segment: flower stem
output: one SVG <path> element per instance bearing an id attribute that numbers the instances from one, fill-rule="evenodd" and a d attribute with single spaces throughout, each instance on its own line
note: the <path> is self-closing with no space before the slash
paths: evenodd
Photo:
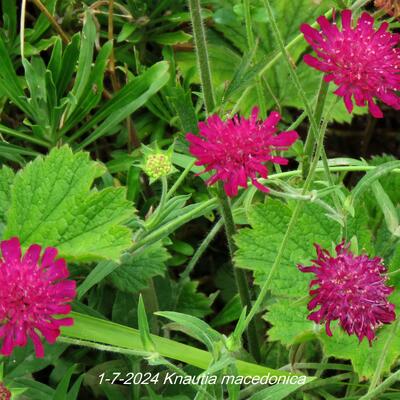
<path id="1" fill-rule="evenodd" d="M 379 395 L 389 388 L 395 383 L 400 380 L 400 369 L 394 373 L 392 374 L 384 381 L 378 386 L 374 389 L 370 391 L 365 395 L 360 398 L 359 400 L 370 400 L 377 399 Z"/>
<path id="2" fill-rule="evenodd" d="M 180 278 L 182 280 L 188 279 L 191 273 L 199 260 L 212 241 L 221 229 L 223 225 L 223 219 L 220 219 L 213 227 L 197 249 L 193 256 L 191 258 L 185 270 L 181 273 Z"/>
<path id="3" fill-rule="evenodd" d="M 194 160 L 190 162 L 182 172 L 171 188 L 168 192 L 166 196 L 166 200 L 170 199 L 182 183 L 194 165 L 195 163 L 195 159 L 192 159 Z"/>
<path id="4" fill-rule="evenodd" d="M 262 287 L 260 292 L 254 304 L 246 318 L 245 323 L 246 327 L 250 323 L 252 319 L 259 310 L 270 288 L 270 284 L 277 269 L 279 268 L 283 254 L 285 250 L 294 228 L 296 226 L 297 220 L 305 204 L 303 201 L 298 201 L 294 209 L 285 234 L 278 250 L 277 255 L 265 282 Z M 324 123 L 319 133 L 315 154 L 307 177 L 302 190 L 302 195 L 305 195 L 309 190 L 313 181 L 317 167 L 323 148 L 324 139 L 327 125 L 329 118 L 329 112 L 325 118 Z"/>
<path id="5" fill-rule="evenodd" d="M 400 318 L 398 318 L 392 325 L 390 328 L 390 331 L 387 337 L 383 348 L 380 353 L 381 353 L 378 361 L 376 367 L 373 377 L 371 379 L 370 385 L 367 394 L 371 394 L 375 389 L 378 385 L 384 370 L 385 366 L 385 362 L 387 358 L 389 351 L 390 346 L 395 337 L 398 335 L 399 326 L 400 322 Z"/>
<path id="6" fill-rule="evenodd" d="M 208 115 L 213 111 L 215 104 L 212 82 L 210 65 L 206 41 L 205 31 L 201 15 L 201 4 L 200 0 L 188 0 L 191 19 L 193 30 L 194 41 L 195 45 L 201 81 L 205 108 Z"/>
<path id="7" fill-rule="evenodd" d="M 205 32 L 201 16 L 201 9 L 200 0 L 188 0 L 193 30 L 194 39 L 202 86 L 206 113 L 209 114 L 214 110 L 215 103 L 211 75 L 211 71 L 206 42 Z M 233 240 L 233 236 L 235 232 L 235 227 L 229 202 L 221 185 L 219 185 L 219 191 L 218 198 L 225 227 L 228 244 L 231 257 L 233 264 L 233 258 L 235 247 Z M 242 305 L 242 306 L 251 307 L 251 297 L 245 272 L 243 270 L 234 268 L 234 273 L 235 279 Z M 260 354 L 255 323 L 251 323 L 248 327 L 247 333 L 249 350 L 257 361 L 260 359 Z"/>
<path id="8" fill-rule="evenodd" d="M 152 231 L 134 243 L 130 250 L 132 253 L 137 250 L 146 245 L 149 245 L 161 239 L 166 236 L 171 232 L 172 232 L 180 226 L 204 214 L 211 209 L 214 209 L 217 205 L 217 200 L 213 198 L 206 201 L 199 203 L 196 207 L 191 209 L 186 213 L 164 224 L 158 228 Z"/>
<path id="9" fill-rule="evenodd" d="M 236 229 L 229 201 L 221 183 L 218 184 L 218 197 L 222 216 L 224 221 L 227 240 L 232 263 L 234 264 L 233 259 L 236 248 L 233 237 L 236 232 Z M 251 297 L 246 273 L 243 269 L 237 268 L 233 264 L 233 270 L 235 281 L 239 295 L 242 308 L 247 306 L 247 310 L 251 308 Z M 247 334 L 249 352 L 252 354 L 256 361 L 260 361 L 260 347 L 258 339 L 257 330 L 255 321 L 251 321 L 251 324 L 248 325 Z"/>
<path id="10" fill-rule="evenodd" d="M 314 148 L 315 141 L 311 139 L 314 139 L 312 128 L 310 127 L 304 146 L 304 160 L 302 166 L 302 175 L 305 180 L 308 174 Z M 322 77 L 314 113 L 316 121 L 320 124 L 327 94 L 329 85 L 329 83 L 325 82 Z"/>
<path id="11" fill-rule="evenodd" d="M 256 44 L 253 31 L 253 26 L 251 17 L 250 0 L 243 0 L 243 4 L 245 20 L 246 32 L 248 47 L 250 53 L 255 50 Z M 256 83 L 256 88 L 258 105 L 260 108 L 260 113 L 262 118 L 266 118 L 266 109 L 265 100 L 262 88 L 263 89 L 261 75 L 256 78 L 257 85 Z"/>

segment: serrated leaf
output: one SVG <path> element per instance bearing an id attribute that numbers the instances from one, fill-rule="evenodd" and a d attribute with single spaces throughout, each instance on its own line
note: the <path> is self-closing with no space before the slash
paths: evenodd
<path id="1" fill-rule="evenodd" d="M 313 336 L 321 329 L 314 322 L 307 319 L 309 313 L 304 303 L 300 304 L 293 304 L 294 302 L 286 299 L 282 299 L 268 307 L 268 311 L 264 318 L 271 323 L 272 327 L 268 332 L 268 341 L 275 341 L 279 340 L 283 345 L 291 345 L 302 341 L 305 335 Z"/>
<path id="2" fill-rule="evenodd" d="M 194 281 L 189 281 L 178 288 L 179 294 L 176 305 L 176 310 L 182 313 L 191 315 L 199 318 L 203 318 L 211 313 L 211 306 L 213 301 L 208 297 L 202 293 L 197 291 L 198 282 Z"/>
<path id="3" fill-rule="evenodd" d="M 112 282 L 119 290 L 130 293 L 136 293 L 148 286 L 148 281 L 152 278 L 158 275 L 163 275 L 166 269 L 165 262 L 169 257 L 168 253 L 160 243 L 156 243 L 142 250 L 129 255 L 127 254 L 122 257 L 121 264 L 109 275 Z"/>
<path id="4" fill-rule="evenodd" d="M 297 269 L 298 264 L 310 265 L 316 254 L 313 244 L 317 243 L 326 249 L 330 249 L 342 240 L 340 224 L 325 216 L 325 210 L 313 203 L 307 203 L 304 207 L 291 235 L 280 264 L 271 283 L 271 292 L 277 296 L 276 303 L 269 306 L 265 319 L 271 323 L 272 327 L 269 332 L 269 339 L 273 341 L 278 340 L 287 345 L 307 340 L 319 332 L 320 328 L 307 319 L 308 312 L 304 301 L 297 303 L 292 297 L 302 299 L 309 293 L 309 283 L 311 278 Z M 249 221 L 252 228 L 247 228 L 240 230 L 235 239 L 238 246 L 236 254 L 236 260 L 239 267 L 253 270 L 257 285 L 263 283 L 275 259 L 277 251 L 286 231 L 292 211 L 289 206 L 278 200 L 269 199 L 266 204 L 257 205 L 249 210 Z M 345 237 L 350 238 L 357 233 L 361 249 L 371 250 L 371 234 L 367 226 L 368 217 L 365 210 L 362 206 L 358 211 L 355 218 L 349 218 Z"/>
<path id="5" fill-rule="evenodd" d="M 313 244 L 317 243 L 326 248 L 331 248 L 332 242 L 337 243 L 340 239 L 340 225 L 324 215 L 324 210 L 316 205 L 310 203 L 304 206 L 302 214 L 299 219 L 290 238 L 279 268 L 276 273 L 271 286 L 271 290 L 273 294 L 289 297 L 303 297 L 308 291 L 309 277 L 298 270 L 297 264 L 308 263 L 315 255 Z M 258 285 L 263 282 L 273 263 L 280 244 L 286 231 L 291 215 L 291 209 L 281 201 L 269 199 L 267 204 L 258 205 L 252 208 L 249 213 L 249 221 L 252 229 L 246 228 L 241 230 L 235 238 L 238 248 L 235 258 L 239 267 L 253 270 Z"/>
<path id="6" fill-rule="evenodd" d="M 320 337 L 325 355 L 341 359 L 351 360 L 354 369 L 360 378 L 371 378 L 375 373 L 378 363 L 382 361 L 382 373 L 389 372 L 391 367 L 400 354 L 400 325 L 398 321 L 390 325 L 386 325 L 378 330 L 377 337 L 370 348 L 367 339 L 360 343 L 355 335 L 350 336 L 340 328 L 336 327 L 332 330 L 333 336 L 329 338 L 324 332 Z"/>
<path id="7" fill-rule="evenodd" d="M 131 244 L 130 230 L 122 224 L 133 216 L 134 209 L 126 199 L 125 188 L 108 188 L 99 192 L 90 190 L 95 178 L 102 174 L 103 168 L 97 163 L 90 160 L 88 153 L 81 152 L 73 154 L 70 148 L 65 146 L 59 149 L 53 149 L 48 156 L 38 158 L 28 165 L 16 175 L 11 197 L 11 206 L 7 216 L 6 237 L 18 236 L 24 247 L 36 242 L 44 246 L 54 246 L 58 248 L 60 255 L 70 260 L 89 261 L 104 259 L 118 259 L 122 251 L 127 249 Z"/>

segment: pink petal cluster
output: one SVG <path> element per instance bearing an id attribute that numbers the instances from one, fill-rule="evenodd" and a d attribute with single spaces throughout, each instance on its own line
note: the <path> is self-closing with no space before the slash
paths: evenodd
<path id="1" fill-rule="evenodd" d="M 239 187 L 247 188 L 247 180 L 250 179 L 254 186 L 264 192 L 268 192 L 268 188 L 258 182 L 257 177 L 268 178 L 268 169 L 265 163 L 269 161 L 281 165 L 286 165 L 288 161 L 284 158 L 273 154 L 273 152 L 286 150 L 298 139 L 298 134 L 294 131 L 282 132 L 277 135 L 277 125 L 281 117 L 279 113 L 273 111 L 265 121 L 258 121 L 258 109 L 254 108 L 249 119 L 235 117 L 224 122 L 218 115 L 210 116 L 207 121 L 199 123 L 199 131 L 200 137 L 190 133 L 185 136 L 190 143 L 189 152 L 198 159 L 195 165 L 202 165 L 206 167 L 203 172 L 214 170 L 215 174 L 206 183 L 211 185 L 218 181 L 222 181 L 227 195 L 232 197 L 237 195 Z"/>
<path id="2" fill-rule="evenodd" d="M 0 384 L 0 400 L 10 400 L 11 398 L 11 393 L 7 388 L 1 381 Z"/>
<path id="3" fill-rule="evenodd" d="M 395 320 L 394 305 L 388 302 L 388 296 L 393 292 L 394 288 L 385 285 L 386 277 L 381 274 L 387 271 L 380 258 L 376 257 L 371 259 L 364 255 L 353 255 L 348 246 L 343 242 L 336 247 L 336 256 L 334 257 L 326 250 L 315 244 L 318 258 L 312 261 L 312 266 L 299 265 L 298 268 L 303 272 L 310 272 L 316 275 L 310 284 L 310 288 L 317 286 L 317 288 L 310 290 L 311 300 L 307 306 L 310 311 L 318 307 L 320 308 L 309 315 L 308 319 L 318 323 L 325 323 L 327 336 L 332 336 L 330 325 L 331 321 L 338 320 L 341 327 L 350 335 L 355 334 L 361 342 L 365 336 L 371 344 L 375 336 L 376 328 L 383 324 L 388 324 Z"/>
<path id="4" fill-rule="evenodd" d="M 45 249 L 41 258 L 41 248 L 38 244 L 31 245 L 23 256 L 18 238 L 13 238 L 0 243 L 2 257 L 0 265 L 0 337 L 3 341 L 0 353 L 7 356 L 11 354 L 15 346 L 25 346 L 29 336 L 34 344 L 36 357 L 44 357 L 44 350 L 39 333 L 50 343 L 54 343 L 60 334 L 60 326 L 69 326 L 73 324 L 73 318 L 56 319 L 54 315 L 69 314 L 71 310 L 70 303 L 76 295 L 76 286 L 75 281 L 67 280 L 69 273 L 64 259 L 56 259 L 57 249 L 50 247 Z"/>
<path id="5" fill-rule="evenodd" d="M 305 54 L 304 61 L 310 66 L 325 73 L 324 79 L 328 82 L 333 81 L 338 87 L 335 94 L 343 98 L 346 108 L 350 114 L 353 109 L 353 99 L 358 106 L 364 106 L 368 104 L 370 113 L 377 118 L 383 118 L 383 113 L 373 99 L 378 99 L 397 110 L 400 110 L 400 98 L 395 92 L 400 90 L 400 49 L 396 47 L 400 40 L 400 35 L 390 33 L 386 22 L 382 23 L 378 29 L 374 28 L 374 18 L 368 14 L 364 12 L 358 21 L 356 27 L 352 28 L 352 12 L 346 9 L 342 13 L 342 27 L 340 31 L 335 23 L 330 23 L 326 17 L 322 16 L 317 19 L 322 31 L 319 31 L 306 24 L 301 25 L 301 30 L 305 38 L 317 54 L 318 58 Z"/>

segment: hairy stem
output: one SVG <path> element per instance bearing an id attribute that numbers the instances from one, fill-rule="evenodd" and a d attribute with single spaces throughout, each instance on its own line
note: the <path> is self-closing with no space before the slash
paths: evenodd
<path id="1" fill-rule="evenodd" d="M 235 281 L 239 295 L 242 308 L 247 306 L 247 310 L 251 308 L 251 297 L 246 273 L 243 269 L 237 268 L 234 265 L 233 259 L 236 248 L 233 237 L 236 232 L 236 230 L 229 200 L 224 191 L 223 186 L 220 182 L 218 190 L 218 196 L 221 212 L 224 222 L 228 246 L 232 262 Z M 252 323 L 248 325 L 247 334 L 248 344 L 250 352 L 258 362 L 260 359 L 260 348 L 255 321 L 252 321 Z"/>
<path id="2" fill-rule="evenodd" d="M 395 383 L 400 380 L 400 369 L 394 373 L 392 374 L 378 386 L 374 389 L 369 391 L 366 395 L 362 396 L 359 400 L 369 400 L 378 399 L 380 394 L 384 392 L 385 390 L 389 388 Z"/>
<path id="3" fill-rule="evenodd" d="M 293 211 L 290 221 L 274 262 L 257 298 L 246 319 L 245 324 L 246 326 L 248 324 L 259 310 L 270 288 L 271 282 L 276 271 L 279 267 L 282 259 L 282 257 L 297 221 L 304 206 L 305 202 L 298 201 Z M 323 148 L 324 139 L 328 120 L 329 112 L 326 117 L 318 138 L 316 151 L 306 180 L 303 187 L 302 195 L 305 195 L 309 190 L 313 181 L 317 167 Z"/>
<path id="4" fill-rule="evenodd" d="M 304 158 L 302 166 L 302 171 L 303 179 L 307 179 L 306 178 L 308 174 L 314 148 L 315 141 L 314 140 L 314 135 L 310 126 L 306 139 L 304 147 Z M 329 85 L 329 83 L 326 83 L 322 77 L 314 112 L 315 118 L 320 125 L 327 94 Z"/>
<path id="5" fill-rule="evenodd" d="M 193 30 L 194 41 L 195 45 L 201 81 L 205 107 L 207 114 L 210 114 L 213 110 L 215 106 L 215 102 L 211 75 L 211 71 L 207 47 L 205 31 L 201 15 L 201 4 L 200 0 L 188 0 L 191 19 Z"/>

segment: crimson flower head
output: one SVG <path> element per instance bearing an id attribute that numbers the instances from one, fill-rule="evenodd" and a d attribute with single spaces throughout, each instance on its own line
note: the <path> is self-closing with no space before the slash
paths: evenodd
<path id="1" fill-rule="evenodd" d="M 73 318 L 54 318 L 55 315 L 68 314 L 72 310 L 69 304 L 76 295 L 76 286 L 75 281 L 67 280 L 69 273 L 64 259 L 56 259 L 58 249 L 47 247 L 41 257 L 41 248 L 38 244 L 31 245 L 24 255 L 22 255 L 19 239 L 15 237 L 0 243 L 2 257 L 0 265 L 0 337 L 3 341 L 0 353 L 7 356 L 11 354 L 15 346 L 25 346 L 29 337 L 34 345 L 36 356 L 40 358 L 44 356 L 44 350 L 39 333 L 50 343 L 54 343 L 60 334 L 60 326 L 69 326 L 73 324 Z"/>
<path id="2" fill-rule="evenodd" d="M 185 136 L 190 143 L 189 152 L 198 159 L 195 165 L 205 165 L 204 173 L 214 169 L 215 173 L 206 183 L 211 185 L 218 181 L 223 181 L 226 195 L 233 197 L 237 195 L 239 186 L 246 188 L 248 179 L 259 189 L 264 192 L 268 192 L 268 188 L 258 182 L 257 177 L 268 178 L 268 169 L 265 163 L 269 161 L 281 165 L 286 165 L 288 161 L 283 157 L 275 155 L 274 152 L 286 150 L 299 138 L 295 131 L 277 133 L 277 125 L 281 117 L 279 113 L 273 111 L 265 121 L 258 121 L 258 109 L 254 108 L 249 119 L 235 117 L 224 122 L 218 115 L 210 116 L 207 121 L 199 123 L 199 131 L 200 137 L 190 133 Z"/>
<path id="3" fill-rule="evenodd" d="M 321 249 L 320 245 L 315 245 L 318 257 L 311 266 L 298 265 L 299 271 L 315 273 L 315 277 L 310 284 L 310 288 L 317 287 L 310 290 L 311 300 L 308 305 L 308 311 L 320 307 L 309 315 L 308 319 L 318 323 L 325 323 L 327 336 L 332 336 L 330 325 L 331 321 L 339 320 L 339 324 L 349 335 L 356 334 L 360 342 L 366 337 L 370 344 L 374 338 L 376 328 L 383 324 L 388 324 L 395 320 L 394 305 L 388 302 L 388 296 L 393 292 L 394 288 L 385 285 L 386 277 L 381 274 L 387 271 L 380 258 L 376 257 L 371 259 L 364 255 L 354 255 L 349 249 L 349 245 L 343 242 L 336 247 L 336 257 L 332 256 L 327 250 Z"/>
<path id="4" fill-rule="evenodd" d="M 4 382 L 0 382 L 0 400 L 10 400 L 11 398 L 11 393 L 3 383 Z"/>
<path id="5" fill-rule="evenodd" d="M 304 60 L 308 65 L 325 73 L 324 78 L 326 82 L 333 81 L 338 87 L 335 94 L 343 98 L 346 108 L 350 114 L 353 109 L 353 99 L 358 106 L 364 106 L 368 104 L 370 113 L 377 118 L 382 118 L 383 114 L 374 100 L 378 99 L 397 110 L 400 110 L 400 97 L 394 93 L 400 89 L 400 49 L 396 47 L 400 40 L 400 35 L 390 33 L 387 22 L 382 23 L 378 29 L 374 28 L 374 18 L 367 13 L 363 13 L 353 29 L 352 24 L 352 12 L 345 9 L 342 13 L 342 30 L 338 28 L 335 23 L 330 23 L 326 17 L 322 16 L 317 19 L 322 31 L 319 31 L 306 24 L 301 25 L 301 30 L 305 38 L 317 54 L 317 58 L 310 55 L 305 55 Z"/>

